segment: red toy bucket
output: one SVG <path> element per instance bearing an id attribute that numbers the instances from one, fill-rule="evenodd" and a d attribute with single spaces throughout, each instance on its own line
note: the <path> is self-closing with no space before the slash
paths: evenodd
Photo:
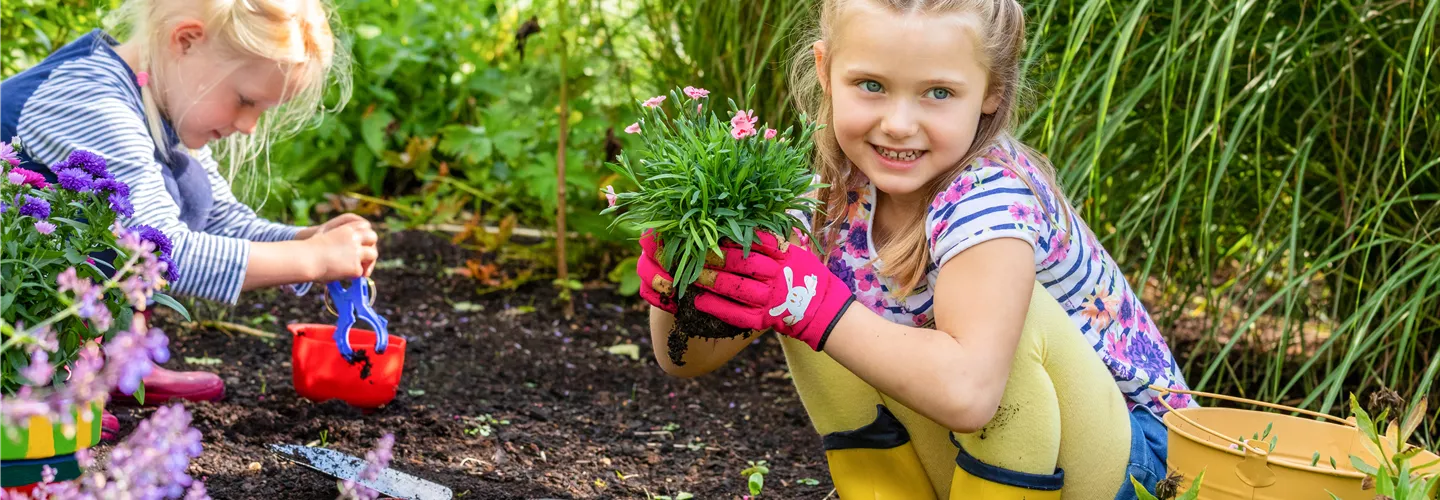
<path id="1" fill-rule="evenodd" d="M 333 337 L 336 326 L 315 324 L 293 324 L 288 326 L 294 335 L 292 353 L 292 377 L 295 389 L 299 395 L 316 402 L 322 402 L 331 399 L 340 399 L 355 407 L 369 409 L 378 408 L 393 400 L 402 375 L 406 344 L 405 339 L 392 335 L 388 335 L 388 346 L 383 354 L 375 354 L 376 332 L 355 328 L 350 329 L 350 343 L 358 358 L 352 364 L 343 357 Z"/>

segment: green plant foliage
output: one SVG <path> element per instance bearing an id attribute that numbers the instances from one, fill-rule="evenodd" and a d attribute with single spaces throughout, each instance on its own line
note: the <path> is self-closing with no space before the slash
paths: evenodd
<path id="1" fill-rule="evenodd" d="M 673 273 L 678 297 L 699 277 L 706 251 L 720 255 L 719 244 L 726 239 L 739 244 L 748 251 L 758 229 L 786 238 L 803 225 L 790 211 L 812 212 L 817 201 L 803 196 L 813 188 L 809 154 L 814 145 L 810 137 L 818 127 L 810 122 L 795 132 L 791 128 L 773 138 L 766 138 L 763 128 L 750 131 L 756 135 L 738 138 L 731 133 L 738 128 L 708 109 L 702 112 L 696 106 L 710 107 L 710 97 L 696 99 L 678 92 L 670 92 L 671 104 L 643 105 L 643 118 L 636 124 L 644 144 L 621 155 L 614 169 L 639 188 L 633 192 L 617 193 L 617 203 L 604 214 L 626 209 L 614 222 L 631 223 L 642 229 L 654 229 L 663 246 L 659 262 Z M 741 110 L 730 100 L 731 116 Z"/>

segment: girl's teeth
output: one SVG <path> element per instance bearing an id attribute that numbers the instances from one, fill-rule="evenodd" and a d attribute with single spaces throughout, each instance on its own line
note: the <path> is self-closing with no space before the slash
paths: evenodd
<path id="1" fill-rule="evenodd" d="M 919 156 L 919 152 L 915 151 L 898 152 L 882 148 L 877 148 L 882 155 L 890 159 L 906 161 L 910 161 L 915 159 Z"/>

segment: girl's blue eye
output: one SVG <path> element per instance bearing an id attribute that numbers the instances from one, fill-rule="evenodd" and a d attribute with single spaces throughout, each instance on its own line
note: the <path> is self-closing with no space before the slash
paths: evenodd
<path id="1" fill-rule="evenodd" d="M 930 90 L 931 97 L 938 100 L 942 100 L 947 99 L 953 95 L 952 92 L 947 89 L 941 88 L 936 88 Z"/>
<path id="2" fill-rule="evenodd" d="M 867 80 L 860 83 L 860 87 L 864 90 L 868 92 L 875 92 L 877 93 L 883 91 L 883 86 L 877 82 L 872 80 Z"/>

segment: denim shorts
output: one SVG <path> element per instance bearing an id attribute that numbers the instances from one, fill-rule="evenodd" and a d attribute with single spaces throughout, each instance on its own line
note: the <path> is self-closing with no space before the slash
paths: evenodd
<path id="1" fill-rule="evenodd" d="M 1132 476 L 1149 492 L 1153 493 L 1156 485 L 1167 476 L 1167 454 L 1168 438 L 1167 429 L 1160 419 L 1143 406 L 1137 404 L 1130 413 L 1130 417 L 1132 433 L 1130 459 L 1122 484 L 1116 496 L 1116 500 L 1133 500 L 1139 498 L 1130 479 Z"/>

